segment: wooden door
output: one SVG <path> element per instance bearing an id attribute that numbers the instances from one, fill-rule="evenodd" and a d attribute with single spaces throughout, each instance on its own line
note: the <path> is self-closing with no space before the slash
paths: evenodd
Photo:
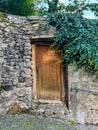
<path id="1" fill-rule="evenodd" d="M 60 53 L 56 53 L 55 50 L 48 45 L 37 45 L 36 48 L 36 80 L 37 98 L 40 99 L 58 100 L 61 100 L 62 84 L 62 70 L 61 63 L 56 63 L 61 59 L 61 55 Z"/>

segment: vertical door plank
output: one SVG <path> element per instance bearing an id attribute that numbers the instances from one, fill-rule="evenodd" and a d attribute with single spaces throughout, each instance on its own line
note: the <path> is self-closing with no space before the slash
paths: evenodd
<path id="1" fill-rule="evenodd" d="M 37 90 L 36 85 L 36 45 L 32 45 L 32 63 L 33 77 L 33 98 L 36 99 L 37 99 L 37 92 L 36 88 Z"/>

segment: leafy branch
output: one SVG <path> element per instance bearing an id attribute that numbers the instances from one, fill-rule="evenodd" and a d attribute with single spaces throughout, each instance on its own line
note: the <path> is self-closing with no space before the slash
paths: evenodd
<path id="1" fill-rule="evenodd" d="M 54 34 L 54 41 L 53 46 L 57 47 L 55 48 L 63 51 L 62 60 L 62 61 L 66 61 L 67 63 L 71 63 L 75 62 L 78 68 L 84 66 L 86 70 L 87 70 L 91 72 L 98 72 L 98 23 L 97 19 L 95 20 L 88 19 L 84 18 L 80 15 L 78 14 L 79 15 L 69 13 L 59 12 L 60 13 L 50 14 L 49 17 L 49 24 L 52 25 L 56 28 L 56 32 Z"/>

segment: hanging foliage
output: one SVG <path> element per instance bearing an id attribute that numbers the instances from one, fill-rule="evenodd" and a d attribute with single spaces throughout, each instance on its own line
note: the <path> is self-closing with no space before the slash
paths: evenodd
<path id="1" fill-rule="evenodd" d="M 71 63 L 75 62 L 78 68 L 84 66 L 86 70 L 93 72 L 98 72 L 98 20 L 93 20 L 84 18 L 80 15 L 73 14 L 61 12 L 59 13 L 49 15 L 49 24 L 55 26 L 57 31 L 54 34 L 54 41 L 53 46 L 56 46 L 57 50 L 62 50 L 63 52 L 62 61 L 66 61 L 67 63 Z"/>

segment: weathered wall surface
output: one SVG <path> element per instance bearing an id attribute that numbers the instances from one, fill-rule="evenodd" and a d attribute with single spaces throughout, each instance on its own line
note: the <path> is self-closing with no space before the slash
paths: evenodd
<path id="1" fill-rule="evenodd" d="M 70 108 L 72 116 L 77 121 L 81 123 L 89 123 L 98 124 L 98 74 L 91 74 L 86 72 L 82 69 L 78 69 L 78 70 L 74 67 L 76 66 L 70 65 L 69 68 L 69 87 L 70 93 L 69 91 L 70 96 L 69 98 L 70 104 Z"/>
<path id="2" fill-rule="evenodd" d="M 45 25 L 45 18 L 41 17 L 31 17 L 27 18 L 23 17 L 16 17 L 16 16 L 1 14 L 0 12 L 0 83 L 4 82 L 4 84 L 8 84 L 12 81 L 14 86 L 12 90 L 7 91 L 3 90 L 0 91 L 0 114 L 4 114 L 9 113 L 14 114 L 18 112 L 24 112 L 42 116 L 50 116 L 56 118 L 66 119 L 70 120 L 74 120 L 80 123 L 91 123 L 95 124 L 98 123 L 98 91 L 98 75 L 89 74 L 83 71 L 82 69 L 78 70 L 72 65 L 70 65 L 68 70 L 69 74 L 68 78 L 69 82 L 69 109 L 67 108 L 65 103 L 59 102 L 46 103 L 38 102 L 33 99 L 32 98 L 32 90 L 33 76 L 32 71 L 33 67 L 32 62 L 32 52 L 31 37 L 39 36 L 52 36 L 54 29 L 51 27 L 49 31 L 47 32 Z M 9 80 L 9 83 L 8 82 L 7 80 Z"/>
<path id="3" fill-rule="evenodd" d="M 7 112 L 9 108 L 9 106 L 14 102 L 12 101 L 18 102 L 21 106 L 22 107 L 28 108 L 31 107 L 31 101 L 32 95 L 31 97 L 32 91 L 32 84 L 33 80 L 32 73 L 32 47 L 30 39 L 33 36 L 50 35 L 49 33 L 53 34 L 52 33 L 51 30 L 48 32 L 47 33 L 44 21 L 45 23 L 45 18 L 40 17 L 29 17 L 29 18 L 13 16 L 0 13 L 0 84 L 10 84 L 12 80 L 13 82 L 14 87 L 12 91 L 1 91 L 0 94 L 0 113 L 3 114 Z"/>

